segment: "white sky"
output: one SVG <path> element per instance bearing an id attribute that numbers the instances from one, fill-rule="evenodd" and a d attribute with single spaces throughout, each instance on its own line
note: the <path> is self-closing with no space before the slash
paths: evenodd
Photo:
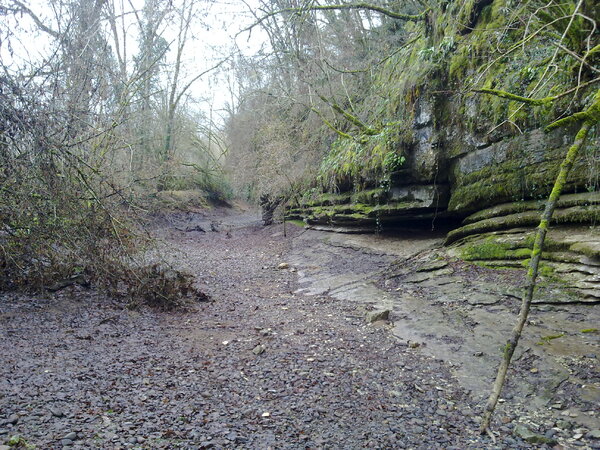
<path id="1" fill-rule="evenodd" d="M 213 66 L 226 55 L 230 54 L 234 46 L 234 36 L 242 29 L 250 25 L 254 20 L 246 4 L 256 4 L 255 0 L 244 2 L 240 0 L 200 0 L 198 8 L 200 12 L 204 11 L 206 16 L 194 23 L 191 34 L 192 38 L 186 44 L 184 55 L 184 78 L 179 85 L 185 85 L 195 75 Z M 49 35 L 39 30 L 34 23 L 26 14 L 17 18 L 18 26 L 14 27 L 17 39 L 12 41 L 14 55 L 7 53 L 5 46 L 1 45 L 3 64 L 14 64 L 21 67 L 28 62 L 35 63 L 46 57 L 52 47 Z M 194 83 L 189 92 L 197 102 L 194 106 L 208 115 L 212 105 L 213 117 L 216 121 L 226 102 L 230 101 L 229 84 L 226 80 L 227 75 L 222 70 L 220 74 L 208 74 Z M 241 34 L 235 41 L 240 51 L 247 56 L 255 53 L 266 41 L 266 37 L 259 27 L 255 27 L 248 41 L 248 33 Z M 56 21 L 49 2 L 44 0 L 22 0 L 45 23 L 51 28 L 56 29 Z M 127 43 L 129 59 L 135 54 L 137 45 L 135 18 L 129 14 Z M 166 30 L 164 37 L 169 41 L 175 38 L 176 30 Z M 130 0 L 136 8 L 141 8 L 145 0 Z M 174 58 L 175 42 L 167 55 L 168 61 Z M 131 11 L 129 0 L 122 0 L 126 11 Z M 120 0 L 115 0 L 116 4 L 121 4 Z M 183 0 L 173 0 L 177 4 Z"/>

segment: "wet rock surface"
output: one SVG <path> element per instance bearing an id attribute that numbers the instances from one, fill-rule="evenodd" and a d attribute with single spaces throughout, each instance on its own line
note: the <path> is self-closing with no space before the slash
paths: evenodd
<path id="1" fill-rule="evenodd" d="M 445 361 L 451 373 L 479 406 L 484 405 L 500 359 L 501 350 L 514 323 L 524 282 L 524 270 L 485 268 L 453 258 L 441 245 L 442 233 L 437 238 L 430 233 L 415 230 L 386 236 L 357 236 L 328 234 L 310 230 L 296 240 L 290 260 L 298 267 L 300 292 L 325 293 L 340 300 L 368 306 L 371 310 L 389 309 L 393 335 L 425 354 Z M 600 400 L 600 365 L 598 359 L 600 340 L 595 323 L 600 323 L 600 311 L 597 305 L 580 303 L 560 304 L 535 305 L 513 363 L 496 419 L 505 424 L 521 423 L 535 434 L 544 436 L 552 429 L 554 438 L 567 447 L 583 445 L 599 446 L 592 438 L 585 443 L 572 437 L 577 434 L 563 427 L 565 416 L 587 431 L 597 429 L 600 422 L 596 406 Z M 555 298 L 563 298 L 564 293 L 556 287 Z M 345 266 L 338 265 L 338 261 L 345 261 Z"/>
<path id="2" fill-rule="evenodd" d="M 385 290 L 374 285 L 374 273 L 382 276 L 398 256 L 388 252 L 391 245 L 376 243 L 365 250 L 362 236 L 324 242 L 322 234 L 290 226 L 284 239 L 282 226 L 260 227 L 256 215 L 222 217 L 225 233 L 190 233 L 172 228 L 156 231 L 179 250 L 176 263 L 191 270 L 214 302 L 199 304 L 190 312 L 160 313 L 151 310 L 131 311 L 104 297 L 72 285 L 45 299 L 4 294 L 0 303 L 0 445 L 17 436 L 40 448 L 361 448 L 525 448 L 548 444 L 530 444 L 512 430 L 519 421 L 535 434 L 544 435 L 554 429 L 552 438 L 566 445 L 594 446 L 598 427 L 582 423 L 580 416 L 589 413 L 591 403 L 574 404 L 569 398 L 571 373 L 586 378 L 588 387 L 597 386 L 597 358 L 569 359 L 569 375 L 555 390 L 565 389 L 565 396 L 552 396 L 552 415 L 526 413 L 511 397 L 511 386 L 494 423 L 497 444 L 476 433 L 482 402 L 459 382 L 452 358 L 441 359 L 428 351 L 437 339 L 421 335 L 411 340 L 381 322 L 367 323 L 364 299 L 376 292 L 396 325 L 401 321 L 396 303 L 397 285 L 389 283 Z M 397 251 L 409 249 L 417 255 L 435 248 L 437 242 L 397 244 Z M 518 371 L 538 367 L 543 372 L 538 356 L 522 351 Z M 447 270 L 449 266 L 434 262 L 423 273 Z M 482 366 L 490 363 L 486 351 L 477 359 Z M 451 345 L 464 345 L 458 339 L 448 336 Z M 319 272 L 326 281 L 308 280 Z M 438 332 L 433 328 L 420 330 L 426 335 Z M 465 317 L 466 328 L 475 326 Z"/>

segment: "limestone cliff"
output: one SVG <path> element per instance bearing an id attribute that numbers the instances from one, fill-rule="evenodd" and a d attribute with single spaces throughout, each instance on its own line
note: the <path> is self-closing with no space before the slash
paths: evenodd
<path id="1" fill-rule="evenodd" d="M 476 10 L 477 2 L 471 4 L 472 9 L 449 5 L 446 14 L 437 17 L 432 31 L 395 55 L 396 62 L 381 69 L 380 82 L 373 87 L 385 98 L 385 105 L 366 115 L 371 123 L 381 123 L 378 135 L 364 137 L 357 143 L 338 139 L 326 156 L 319 175 L 321 182 L 293 203 L 288 212 L 288 218 L 302 219 L 309 225 L 359 231 L 371 231 L 446 223 L 453 225 L 446 242 L 460 247 L 456 255 L 486 264 L 519 265 L 528 257 L 528 232 L 539 222 L 539 213 L 555 179 L 561 161 L 574 138 L 575 129 L 563 128 L 547 133 L 542 129 L 550 122 L 585 105 L 592 89 L 584 89 L 575 96 L 552 105 L 534 108 L 504 99 L 473 92 L 477 87 L 496 88 L 526 96 L 543 96 L 566 91 L 573 82 L 574 63 L 567 54 L 557 58 L 550 38 L 536 40 L 535 45 L 517 53 L 504 52 L 490 63 L 493 46 L 509 47 L 522 38 L 523 28 L 504 32 L 502 39 L 498 38 L 498 29 L 516 24 L 503 16 L 507 1 L 494 0 Z M 589 298 L 600 299 L 600 235 L 596 227 L 600 221 L 600 198 L 598 172 L 600 141 L 597 134 L 593 134 L 574 169 L 555 217 L 554 247 L 550 249 L 549 270 L 564 273 L 567 284 Z M 473 29 L 466 32 L 449 19 L 453 7 L 473 21 Z M 547 62 L 552 59 L 562 65 L 550 83 L 543 84 Z M 496 253 L 485 255 L 492 242 Z"/>

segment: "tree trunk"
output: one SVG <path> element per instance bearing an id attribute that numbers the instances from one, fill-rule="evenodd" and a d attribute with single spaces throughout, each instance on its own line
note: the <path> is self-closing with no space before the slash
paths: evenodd
<path id="1" fill-rule="evenodd" d="M 506 344 L 503 353 L 503 358 L 499 367 L 492 391 L 485 408 L 480 429 L 481 433 L 489 432 L 491 418 L 500 396 L 511 360 L 520 338 L 530 310 L 537 279 L 539 265 L 548 228 L 561 193 L 574 163 L 580 150 L 584 145 L 589 132 L 596 121 L 590 116 L 582 125 L 573 144 L 569 149 L 562 163 L 552 191 L 547 202 L 538 227 L 528 271 L 528 283 L 519 314 L 518 319 Z"/>

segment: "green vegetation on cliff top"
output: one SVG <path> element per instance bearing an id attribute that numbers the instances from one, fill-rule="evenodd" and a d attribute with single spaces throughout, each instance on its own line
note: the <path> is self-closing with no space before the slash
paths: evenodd
<path id="1" fill-rule="evenodd" d="M 484 134 L 492 130 L 506 135 L 536 128 L 546 124 L 557 116 L 577 109 L 580 105 L 569 98 L 543 106 L 531 107 L 495 96 L 470 93 L 471 88 L 493 88 L 524 96 L 547 97 L 564 91 L 572 86 L 578 61 L 567 53 L 556 53 L 556 46 L 552 44 L 566 27 L 565 20 L 551 18 L 567 14 L 576 6 L 572 1 L 561 4 L 559 9 L 531 15 L 540 5 L 535 2 L 520 2 L 509 0 L 496 0 L 479 11 L 478 2 L 470 0 L 463 2 L 442 3 L 431 7 L 430 23 L 405 23 L 400 32 L 404 43 L 398 48 L 392 48 L 377 66 L 370 68 L 374 78 L 361 103 L 353 106 L 363 121 L 379 133 L 372 135 L 349 132 L 353 139 L 340 137 L 332 144 L 321 165 L 318 178 L 325 189 L 334 189 L 341 183 L 350 181 L 358 191 L 366 186 L 385 185 L 391 168 L 404 161 L 404 154 L 414 143 L 414 127 L 418 99 L 426 97 L 432 104 L 434 126 L 459 129 L 466 132 Z M 571 25 L 565 39 L 571 48 L 581 49 L 586 21 L 578 16 Z M 527 45 L 521 45 L 525 35 L 525 25 L 530 30 L 542 30 L 527 39 Z M 555 56 L 551 81 L 547 83 L 548 63 Z M 531 23 L 524 24 L 521 17 L 532 17 Z M 579 98 L 584 99 L 587 91 L 583 89 Z"/>

